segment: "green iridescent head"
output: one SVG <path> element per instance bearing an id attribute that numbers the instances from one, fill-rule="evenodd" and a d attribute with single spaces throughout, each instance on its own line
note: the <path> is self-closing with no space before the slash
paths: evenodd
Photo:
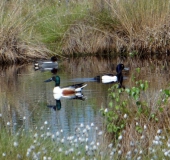
<path id="1" fill-rule="evenodd" d="M 55 80 L 55 86 L 60 86 L 60 77 L 58 76 L 54 76 L 53 79 L 54 82 Z"/>
<path id="2" fill-rule="evenodd" d="M 45 81 L 43 82 L 49 82 L 54 81 L 55 82 L 55 86 L 60 86 L 60 77 L 58 76 L 53 76 L 52 78 L 48 79 Z"/>

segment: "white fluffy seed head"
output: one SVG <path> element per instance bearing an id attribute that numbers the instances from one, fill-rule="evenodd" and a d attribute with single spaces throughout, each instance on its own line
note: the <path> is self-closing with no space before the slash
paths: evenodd
<path id="1" fill-rule="evenodd" d="M 18 146 L 18 142 L 14 142 L 13 146 L 14 144 L 14 147 L 16 147 Z"/>
<path id="2" fill-rule="evenodd" d="M 146 124 L 145 126 L 144 124 L 144 130 L 148 129 L 147 128 Z"/>
<path id="3" fill-rule="evenodd" d="M 49 123 L 46 121 L 43 123 L 46 125 Z"/>
<path id="4" fill-rule="evenodd" d="M 122 153 L 122 151 L 120 149 L 118 152 L 118 155 L 121 155 Z"/>
<path id="5" fill-rule="evenodd" d="M 5 157 L 6 155 L 6 153 L 2 153 L 2 156 Z"/>
<path id="6" fill-rule="evenodd" d="M 118 138 L 118 140 L 123 140 L 121 139 L 123 138 L 121 134 Z"/>
<path id="7" fill-rule="evenodd" d="M 106 114 L 108 111 L 108 109 L 106 107 L 104 111 Z"/>
<path id="8" fill-rule="evenodd" d="M 99 136 L 103 134 L 103 132 L 101 130 L 98 134 Z"/>
<path id="9" fill-rule="evenodd" d="M 160 130 L 159 128 L 157 131 L 157 134 L 161 134 L 162 132 L 161 128 Z"/>
<path id="10" fill-rule="evenodd" d="M 124 114 L 124 118 L 126 119 L 127 118 L 127 114 Z"/>
<path id="11" fill-rule="evenodd" d="M 94 125 L 94 123 L 91 123 L 91 127 L 95 126 Z"/>

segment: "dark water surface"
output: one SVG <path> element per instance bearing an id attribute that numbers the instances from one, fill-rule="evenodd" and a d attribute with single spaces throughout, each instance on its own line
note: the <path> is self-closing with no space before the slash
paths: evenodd
<path id="1" fill-rule="evenodd" d="M 22 66 L 12 66 L 4 68 L 1 68 L 0 75 L 0 108 L 1 128 L 10 126 L 12 131 L 15 132 L 19 129 L 22 128 L 26 130 L 42 126 L 48 123 L 51 132 L 54 132 L 62 130 L 65 135 L 69 135 L 73 133 L 75 129 L 75 127 L 81 124 L 85 125 L 91 125 L 92 123 L 100 128 L 102 125 L 103 121 L 99 111 L 101 107 L 108 108 L 108 89 L 114 84 L 103 84 L 90 80 L 95 76 L 104 73 L 115 73 L 116 65 L 121 62 L 126 66 L 130 68 L 130 72 L 123 72 L 125 77 L 124 84 L 126 88 L 130 87 L 134 85 L 134 80 L 147 80 L 149 83 L 148 97 L 154 98 L 161 89 L 165 89 L 170 81 L 169 70 L 169 66 L 168 62 L 155 60 L 156 61 L 149 61 L 125 60 L 106 58 L 108 59 L 99 59 L 95 57 L 90 57 L 86 58 L 72 59 L 59 62 L 59 69 L 57 74 L 61 77 L 61 86 L 84 82 L 88 85 L 84 88 L 83 93 L 86 98 L 84 101 L 80 100 L 72 100 L 64 98 L 61 99 L 62 108 L 59 111 L 52 108 L 46 107 L 55 105 L 56 101 L 54 100 L 52 91 L 54 86 L 54 82 L 46 83 L 43 81 L 53 76 L 50 71 L 43 72 L 39 71 L 34 71 L 33 64 Z M 136 71 L 138 67 L 141 69 L 140 74 Z"/>

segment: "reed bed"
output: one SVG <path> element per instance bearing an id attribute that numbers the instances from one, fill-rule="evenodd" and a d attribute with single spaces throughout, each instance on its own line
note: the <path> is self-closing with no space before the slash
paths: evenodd
<path id="1" fill-rule="evenodd" d="M 140 1 L 128 0 L 129 1 L 122 0 L 116 1 L 118 0 L 101 1 L 95 0 L 92 7 L 89 17 L 86 17 L 86 20 L 80 21 L 72 25 L 65 36 L 64 43 L 63 52 L 66 54 L 82 53 L 89 54 L 100 54 L 104 53 L 107 54 L 112 53 L 113 55 L 117 53 L 127 53 L 131 56 L 138 55 L 164 55 L 169 54 L 169 32 L 170 34 L 169 20 L 170 4 L 168 0 L 161 2 L 157 0 L 138 0 Z"/>
<path id="2" fill-rule="evenodd" d="M 30 8 L 26 8 L 28 5 L 28 3 L 17 0 L 18 1 L 7 1 L 3 0 L 0 6 L 0 20 L 1 24 L 0 29 L 0 62 L 5 64 L 22 63 L 27 63 L 37 58 L 47 58 L 47 57 L 50 53 L 48 49 L 41 43 L 35 43 L 35 41 L 32 41 L 32 34 L 30 28 L 35 22 L 36 21 L 33 21 L 34 12 Z"/>
<path id="3" fill-rule="evenodd" d="M 67 29 L 73 22 L 75 20 L 81 19 L 84 15 L 88 8 L 85 2 L 79 2 L 73 1 L 65 3 L 66 2 L 56 1 L 52 0 L 44 3 L 44 0 L 36 1 L 30 0 L 32 1 L 22 0 L 24 1 L 18 0 L 17 1 L 11 0 L 9 1 L 3 0 L 0 6 L 1 11 L 0 12 L 0 20 L 1 24 L 0 29 L 0 62 L 5 64 L 18 63 L 25 63 L 30 62 L 36 59 L 46 59 L 53 55 L 61 55 L 61 40 Z M 87 8 L 83 10 L 84 7 Z"/>

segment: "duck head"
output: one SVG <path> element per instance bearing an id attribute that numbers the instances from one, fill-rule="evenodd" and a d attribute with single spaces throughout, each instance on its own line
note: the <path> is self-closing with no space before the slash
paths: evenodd
<path id="1" fill-rule="evenodd" d="M 117 65 L 116 70 L 116 71 L 118 74 L 121 73 L 124 68 L 124 64 L 121 64 L 121 63 Z"/>
<path id="2" fill-rule="evenodd" d="M 58 60 L 56 56 L 52 56 L 51 59 L 52 62 L 56 62 Z"/>
<path id="3" fill-rule="evenodd" d="M 60 77 L 58 76 L 55 76 L 51 77 L 51 78 L 44 81 L 45 82 L 49 82 L 54 81 L 55 82 L 55 86 L 60 86 Z"/>
<path id="4" fill-rule="evenodd" d="M 123 71 L 121 70 L 125 70 L 128 71 L 129 69 L 130 68 L 126 68 L 125 69 L 124 64 L 121 63 L 117 65 L 116 70 L 117 73 L 121 73 Z"/>

